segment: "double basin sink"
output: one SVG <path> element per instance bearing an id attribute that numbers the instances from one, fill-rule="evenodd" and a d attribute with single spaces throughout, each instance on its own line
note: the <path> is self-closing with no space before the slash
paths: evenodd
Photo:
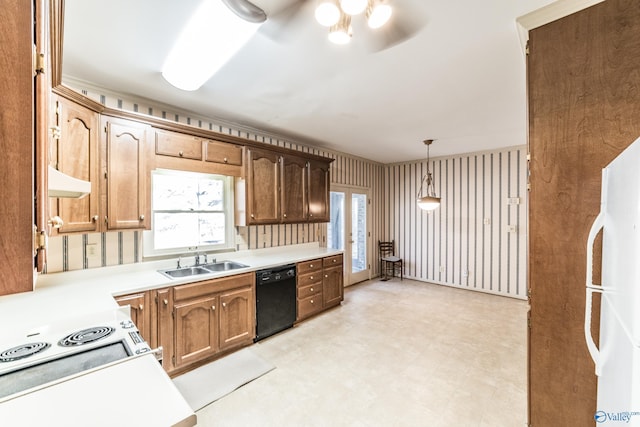
<path id="1" fill-rule="evenodd" d="M 195 266 L 163 270 L 157 270 L 162 274 L 170 278 L 179 278 L 221 272 L 250 267 L 247 265 L 231 261 L 220 261 L 217 262 Z"/>

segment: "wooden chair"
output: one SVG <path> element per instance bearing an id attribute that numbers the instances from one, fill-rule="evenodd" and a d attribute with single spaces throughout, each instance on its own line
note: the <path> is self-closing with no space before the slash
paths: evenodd
<path id="1" fill-rule="evenodd" d="M 391 242 L 378 241 L 380 266 L 380 272 L 382 276 L 381 282 L 389 280 L 389 269 L 391 272 L 391 278 L 395 277 L 395 272 L 399 270 L 401 281 L 403 278 L 403 260 L 399 257 L 395 255 L 395 240 L 389 241 Z"/>

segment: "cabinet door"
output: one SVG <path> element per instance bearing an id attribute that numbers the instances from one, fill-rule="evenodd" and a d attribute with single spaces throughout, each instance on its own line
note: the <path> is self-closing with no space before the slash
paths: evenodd
<path id="1" fill-rule="evenodd" d="M 145 340 L 149 342 L 151 333 L 148 298 L 150 298 L 146 292 L 142 292 L 133 294 L 115 297 L 116 302 L 121 306 L 130 305 L 130 317 Z"/>
<path id="2" fill-rule="evenodd" d="M 295 223 L 306 222 L 307 218 L 307 161 L 302 158 L 287 155 L 281 157 L 281 206 L 282 222 L 289 223 Z"/>
<path id="3" fill-rule="evenodd" d="M 57 152 L 57 161 L 54 167 L 67 175 L 92 183 L 92 190 L 90 194 L 80 199 L 56 198 L 51 199 L 51 203 L 54 205 L 52 211 L 63 219 L 64 225 L 58 229 L 58 233 L 75 232 L 95 232 L 100 230 L 99 213 L 99 163 L 98 159 L 99 117 L 97 113 L 59 96 L 55 102 L 56 108 L 57 124 L 60 129 L 60 137 L 57 141 L 57 151 L 54 147 L 53 152 Z"/>
<path id="4" fill-rule="evenodd" d="M 308 220 L 314 222 L 328 222 L 330 219 L 330 207 L 329 190 L 330 188 L 329 163 L 313 160 L 309 161 L 308 208 Z"/>
<path id="5" fill-rule="evenodd" d="M 150 344 L 152 348 L 163 347 L 163 356 L 162 365 L 166 372 L 171 372 L 175 367 L 173 362 L 174 350 L 174 339 L 173 318 L 172 314 L 173 306 L 173 294 L 171 288 L 154 290 L 154 306 L 151 315 L 151 339 Z"/>
<path id="6" fill-rule="evenodd" d="M 276 153 L 252 148 L 247 150 L 246 203 L 247 213 L 247 224 L 270 224 L 280 222 L 279 191 L 279 172 L 280 156 Z"/>
<path id="7" fill-rule="evenodd" d="M 255 336 L 254 317 L 254 309 L 255 303 L 251 286 L 246 287 L 222 293 L 220 297 L 220 350 L 225 349 L 251 342 Z"/>
<path id="8" fill-rule="evenodd" d="M 323 306 L 327 307 L 339 304 L 343 299 L 343 271 L 342 264 L 338 266 L 324 269 L 323 276 Z"/>
<path id="9" fill-rule="evenodd" d="M 180 367 L 196 362 L 214 354 L 218 349 L 218 297 L 213 295 L 207 297 L 188 302 L 175 305 L 175 366 Z"/>
<path id="10" fill-rule="evenodd" d="M 148 195 L 147 186 L 148 179 L 144 164 L 148 126 L 135 122 L 107 117 L 106 122 L 106 136 L 107 162 L 106 166 L 107 204 L 107 230 L 149 228 L 149 220 L 147 199 Z"/>

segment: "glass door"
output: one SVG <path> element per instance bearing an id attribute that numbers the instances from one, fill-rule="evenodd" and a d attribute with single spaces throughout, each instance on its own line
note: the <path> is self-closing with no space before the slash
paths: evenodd
<path id="1" fill-rule="evenodd" d="M 369 243 L 370 237 L 368 212 L 369 200 L 369 190 L 335 187 L 330 193 L 331 201 L 331 217 L 327 232 L 328 236 L 327 246 L 334 249 L 343 250 L 344 254 L 345 286 L 360 282 L 370 278 L 370 247 Z"/>

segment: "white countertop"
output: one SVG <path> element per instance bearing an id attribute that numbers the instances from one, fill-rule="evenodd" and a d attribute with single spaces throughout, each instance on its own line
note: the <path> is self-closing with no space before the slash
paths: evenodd
<path id="1" fill-rule="evenodd" d="M 180 427 L 195 426 L 197 417 L 151 353 L 140 357 L 132 358 L 85 375 L 81 375 L 5 402 L 0 403 L 0 424 L 7 426 L 39 427 L 46 426 L 56 427 L 115 426 Z"/>
<path id="2" fill-rule="evenodd" d="M 0 327 L 0 351 L 5 340 L 18 334 L 46 324 L 54 320 L 78 316 L 117 307 L 114 296 L 152 289 L 255 271 L 260 269 L 343 253 L 340 251 L 319 247 L 317 243 L 306 244 L 215 254 L 209 256 L 210 260 L 214 257 L 219 261 L 228 260 L 239 262 L 250 267 L 223 272 L 173 279 L 166 277 L 156 270 L 175 268 L 177 258 L 173 259 L 42 275 L 38 277 L 34 291 L 0 297 L 0 325 L 12 325 Z M 193 264 L 193 257 L 182 257 L 182 267 Z"/>

